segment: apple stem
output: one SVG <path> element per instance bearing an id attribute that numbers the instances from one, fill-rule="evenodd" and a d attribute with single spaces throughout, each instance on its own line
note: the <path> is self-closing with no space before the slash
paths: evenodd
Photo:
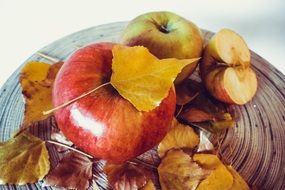
<path id="1" fill-rule="evenodd" d="M 83 152 L 83 151 L 78 150 L 75 148 L 71 147 L 68 145 L 55 141 L 51 140 L 49 140 L 45 141 L 51 144 L 58 145 L 56 146 L 61 146 L 70 150 L 74 151 L 87 157 L 91 159 L 94 159 L 94 157 L 88 154 Z"/>
<path id="2" fill-rule="evenodd" d="M 54 108 L 43 112 L 43 115 L 47 115 L 53 113 L 53 112 L 58 110 L 71 104 L 72 103 L 76 102 L 76 101 L 85 97 L 86 96 L 87 96 L 101 88 L 110 84 L 112 83 L 108 82 L 103 84 L 102 84 L 91 90 L 82 94 L 79 96 L 64 103 Z"/>

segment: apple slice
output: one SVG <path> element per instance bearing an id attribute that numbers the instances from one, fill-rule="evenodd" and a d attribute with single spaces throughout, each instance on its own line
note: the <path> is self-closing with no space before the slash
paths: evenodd
<path id="1" fill-rule="evenodd" d="M 231 30 L 227 29 L 223 29 L 220 31 L 211 38 L 207 46 L 206 46 L 200 66 L 200 72 L 203 82 L 210 93 L 217 99 L 223 102 L 233 104 L 237 104 L 241 105 L 245 104 L 251 100 L 255 94 L 257 90 L 257 80 L 255 72 L 250 68 L 250 52 L 244 40 L 238 34 Z"/>
<path id="2" fill-rule="evenodd" d="M 248 66 L 250 63 L 250 52 L 246 43 L 240 35 L 231 30 L 227 29 L 222 29 L 215 35 L 211 38 L 208 44 L 208 50 L 216 60 L 216 61 L 225 63 L 233 66 L 244 65 Z"/>
<path id="3" fill-rule="evenodd" d="M 256 93 L 257 87 L 257 82 L 256 75 L 252 69 L 248 68 L 247 68 L 243 70 L 239 70 L 231 68 L 229 68 L 225 70 L 223 83 L 224 81 L 224 87 L 227 92 L 234 103 L 239 104 L 244 104 L 251 100 L 255 93 Z"/>

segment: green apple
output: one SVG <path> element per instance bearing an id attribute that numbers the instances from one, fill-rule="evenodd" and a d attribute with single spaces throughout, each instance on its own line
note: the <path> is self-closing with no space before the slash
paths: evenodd
<path id="1" fill-rule="evenodd" d="M 164 58 L 176 58 L 180 59 L 193 58 L 200 57 L 202 52 L 203 46 L 203 39 L 202 34 L 200 30 L 195 24 L 188 20 L 171 12 L 150 12 L 145 14 L 144 14 L 137 17 L 131 21 L 123 32 L 121 39 L 121 42 L 125 45 L 133 46 L 137 45 L 141 45 L 147 47 L 152 54 L 161 59 Z M 198 63 L 198 61 L 185 67 L 175 80 L 175 84 L 179 83 L 190 76 L 194 71 Z"/>

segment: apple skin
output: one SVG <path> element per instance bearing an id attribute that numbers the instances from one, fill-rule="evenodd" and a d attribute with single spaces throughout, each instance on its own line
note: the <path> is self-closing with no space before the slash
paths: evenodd
<path id="1" fill-rule="evenodd" d="M 227 67 L 223 65 L 219 66 L 217 62 L 213 56 L 209 53 L 210 50 L 206 47 L 202 57 L 201 62 L 199 65 L 199 70 L 203 83 L 206 88 L 210 93 L 210 94 L 218 100 L 222 102 L 230 104 L 234 104 L 233 100 L 231 99 L 223 85 L 224 76 L 225 70 L 229 67 Z"/>
<path id="2" fill-rule="evenodd" d="M 161 59 L 164 58 L 174 58 L 181 59 L 196 58 L 201 56 L 203 48 L 203 39 L 202 34 L 200 30 L 195 24 L 188 20 L 182 17 L 171 12 L 151 12 L 141 15 L 137 17 L 131 21 L 123 32 L 121 39 L 121 41 L 123 44 L 131 46 L 140 45 L 147 47 L 152 54 Z M 195 70 L 198 64 L 198 61 L 185 67 L 175 80 L 175 84 L 181 83 L 185 79 L 189 77 Z"/>
<path id="3" fill-rule="evenodd" d="M 55 116 L 58 126 L 65 136 L 79 148 L 97 158 L 103 159 L 115 163 L 120 163 L 133 158 L 141 154 L 155 146 L 161 141 L 168 131 L 174 114 L 176 101 L 176 95 L 173 87 L 169 92 L 168 97 L 163 100 L 160 105 L 153 110 L 148 112 L 140 112 L 128 101 L 118 94 L 118 93 L 111 85 L 107 85 L 96 92 L 77 101 L 55 112 Z M 100 85 L 109 81 L 112 73 L 111 67 L 112 61 L 112 48 L 114 44 L 110 43 L 99 43 L 86 46 L 75 52 L 64 64 L 60 70 L 55 80 L 53 90 L 53 105 L 58 106 Z"/>

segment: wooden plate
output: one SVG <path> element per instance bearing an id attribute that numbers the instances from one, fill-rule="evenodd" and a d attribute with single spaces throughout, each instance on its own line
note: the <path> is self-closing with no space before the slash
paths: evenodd
<path id="1" fill-rule="evenodd" d="M 228 130 L 222 137 L 222 147 L 221 152 L 224 158 L 228 160 L 232 160 L 233 165 L 250 184 L 266 189 L 282 190 L 285 189 L 285 94 L 285 76 L 261 57 L 255 53 L 251 51 L 253 68 L 257 74 L 259 84 L 257 94 L 251 102 L 244 106 L 232 106 L 239 117 L 237 124 L 234 129 Z M 106 41 L 117 42 L 121 33 L 122 29 L 126 26 L 126 22 L 119 22 L 93 27 L 70 35 L 50 44 L 39 51 L 61 60 L 65 60 L 73 52 L 79 47 L 90 43 Z M 0 141 L 4 141 L 10 138 L 11 134 L 20 126 L 23 117 L 24 105 L 20 85 L 18 81 L 20 68 L 18 68 L 2 87 L 0 91 Z M 49 138 L 49 126 L 54 125 L 53 119 L 45 122 L 41 122 L 33 127 L 32 131 L 42 138 Z M 6 185 L 0 185 L 1 189 L 41 189 L 41 182 L 24 186 Z M 52 63 L 37 54 L 33 54 L 25 63 L 29 61 L 35 60 Z M 106 188 L 106 181 L 102 174 L 102 178 L 96 181 L 101 186 Z M 212 33 L 204 30 L 205 39 L 209 39 Z M 58 155 L 53 161 L 52 166 L 59 160 Z M 53 152 L 54 147 L 48 147 Z M 37 128 L 40 124 L 42 128 Z"/>

